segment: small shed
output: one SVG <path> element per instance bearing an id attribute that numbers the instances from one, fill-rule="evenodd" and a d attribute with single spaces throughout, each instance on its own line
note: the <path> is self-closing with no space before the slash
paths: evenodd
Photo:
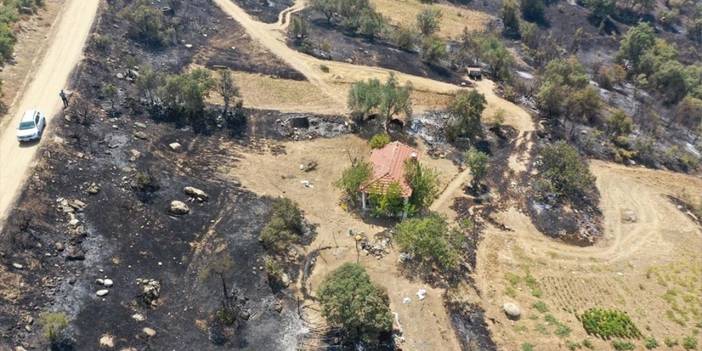
<path id="1" fill-rule="evenodd" d="M 481 80 L 482 78 L 482 69 L 479 67 L 467 67 L 466 70 L 469 78 L 473 80 Z"/>
<path id="2" fill-rule="evenodd" d="M 398 183 L 400 187 L 402 196 L 406 202 L 412 196 L 412 189 L 408 183 L 405 176 L 405 164 L 407 160 L 418 160 L 418 150 L 400 142 L 396 141 L 388 144 L 382 148 L 373 150 L 370 159 L 372 166 L 372 174 L 369 181 L 361 186 L 360 191 L 363 209 L 366 210 L 368 206 L 369 193 L 383 193 L 388 190 L 389 184 Z"/>

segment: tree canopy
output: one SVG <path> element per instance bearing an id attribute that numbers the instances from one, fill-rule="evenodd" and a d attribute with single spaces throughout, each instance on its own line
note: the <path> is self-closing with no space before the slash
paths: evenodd
<path id="1" fill-rule="evenodd" d="M 482 123 L 481 122 L 482 114 L 486 106 L 487 102 L 484 95 L 474 90 L 467 91 L 462 90 L 457 92 L 449 106 L 449 112 L 451 117 L 447 125 L 447 137 L 451 140 L 461 137 L 466 137 L 472 140 L 483 135 Z"/>
<path id="2" fill-rule="evenodd" d="M 461 261 L 460 250 L 464 240 L 463 234 L 455 230 L 450 229 L 445 219 L 437 214 L 431 214 L 422 218 L 413 218 L 407 219 L 396 225 L 394 238 L 402 251 L 414 256 L 419 265 L 428 270 L 437 269 L 444 273 L 450 272 L 458 267 Z"/>
<path id="3" fill-rule="evenodd" d="M 355 343 L 360 341 L 369 345 L 378 345 L 381 334 L 390 332 L 392 328 L 392 317 L 389 307 L 389 300 L 386 292 L 372 282 L 366 270 L 360 264 L 346 263 L 330 273 L 323 281 L 317 293 L 322 309 L 322 314 L 332 325 L 340 327 L 343 331 L 347 342 Z"/>

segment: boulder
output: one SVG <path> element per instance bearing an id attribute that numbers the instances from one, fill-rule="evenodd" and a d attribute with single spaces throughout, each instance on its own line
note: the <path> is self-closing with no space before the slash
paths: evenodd
<path id="1" fill-rule="evenodd" d="M 503 309 L 508 318 L 515 320 L 519 319 L 521 315 L 521 310 L 519 306 L 515 303 L 507 303 L 503 304 Z"/>
<path id="2" fill-rule="evenodd" d="M 109 290 L 107 289 L 101 289 L 95 292 L 98 297 L 103 297 L 109 294 Z"/>
<path id="3" fill-rule="evenodd" d="M 184 189 L 184 193 L 189 196 L 196 199 L 201 202 L 206 201 L 208 198 L 208 194 L 203 191 L 203 190 L 190 186 L 186 186 Z"/>
<path id="4" fill-rule="evenodd" d="M 94 195 L 98 193 L 99 193 L 100 189 L 99 185 L 98 185 L 94 182 L 90 184 L 86 190 L 88 194 Z"/>
<path id="5" fill-rule="evenodd" d="M 77 246 L 72 245 L 71 244 L 66 251 L 66 260 L 73 261 L 84 260 L 85 258 L 85 254 L 81 248 Z"/>
<path id="6" fill-rule="evenodd" d="M 171 214 L 178 215 L 184 215 L 189 213 L 190 212 L 190 208 L 183 202 L 181 201 L 175 200 L 170 202 L 169 211 Z"/>

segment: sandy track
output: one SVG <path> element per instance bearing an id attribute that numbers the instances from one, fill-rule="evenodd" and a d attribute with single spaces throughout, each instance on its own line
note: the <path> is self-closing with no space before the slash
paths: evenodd
<path id="1" fill-rule="evenodd" d="M 41 143 L 26 145 L 18 145 L 15 134 L 15 129 L 23 113 L 28 109 L 37 108 L 45 113 L 49 122 L 60 110 L 61 104 L 58 93 L 66 84 L 72 71 L 81 58 L 84 45 L 88 37 L 100 0 L 68 0 L 60 16 L 60 20 L 48 39 L 51 43 L 43 58 L 31 84 L 27 87 L 20 100 L 15 114 L 0 133 L 0 217 L 0 229 L 11 205 L 21 189 L 29 169 L 32 167 L 34 158 Z M 44 138 L 51 136 L 51 126 L 50 124 Z"/>

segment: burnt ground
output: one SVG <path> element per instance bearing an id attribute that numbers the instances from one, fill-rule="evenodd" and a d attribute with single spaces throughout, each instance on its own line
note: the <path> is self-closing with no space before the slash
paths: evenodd
<path id="1" fill-rule="evenodd" d="M 269 23 L 273 23 L 277 22 L 279 14 L 284 10 L 294 4 L 294 0 L 233 0 L 233 2 L 237 4 L 252 16 L 262 22 Z"/>
<path id="2" fill-rule="evenodd" d="M 378 39 L 371 41 L 360 36 L 345 32 L 341 27 L 329 24 L 324 17 L 311 9 L 307 8 L 293 15 L 300 16 L 308 23 L 307 46 L 298 45 L 294 40 L 288 40 L 288 44 L 291 48 L 308 53 L 318 58 L 369 66 L 376 66 L 394 70 L 405 73 L 451 83 L 460 84 L 462 80 L 460 75 L 446 68 L 429 65 L 423 62 L 417 52 L 410 52 L 400 49 L 383 39 Z"/>
<path id="3" fill-rule="evenodd" d="M 42 311 L 63 311 L 71 322 L 68 331 L 76 350 L 98 349 L 98 339 L 108 334 L 117 348 L 158 349 L 220 349 L 209 342 L 212 333 L 207 324 L 223 299 L 218 279 L 203 279 L 203 270 L 215 255 L 230 257 L 234 268 L 223 274 L 230 287 L 237 289 L 250 318 L 235 330 L 225 329 L 228 349 L 290 349 L 303 327 L 288 291 L 273 292 L 261 268 L 263 251 L 257 237 L 266 220 L 272 199 L 260 197 L 217 175 L 222 162 L 235 162 L 230 150 L 222 149 L 222 140 L 231 139 L 230 133 L 216 130 L 204 135 L 166 123 L 156 123 L 143 113 L 131 76 L 146 64 L 167 72 L 177 72 L 193 62 L 202 48 L 218 38 L 216 34 L 236 27 L 208 1 L 195 0 L 182 4 L 173 18 L 187 19 L 181 39 L 193 47 L 177 46 L 155 49 L 126 39 L 125 21 L 117 15 L 125 4 L 115 3 L 103 7 L 93 32 L 111 38 L 109 47 L 98 47 L 94 39 L 87 49 L 86 58 L 74 76 L 72 90 L 90 102 L 91 118 L 79 120 L 74 112 L 56 118 L 52 126 L 53 138 L 40 151 L 40 161 L 29 179 L 0 241 L 1 273 L 4 284 L 0 298 L 0 349 L 22 345 L 29 349 L 46 345 L 38 320 Z M 253 138 L 289 138 L 323 136 L 327 131 L 344 132 L 343 123 L 333 117 L 328 125 L 323 117 L 247 110 L 247 127 L 237 138 L 244 146 Z M 154 307 L 145 305 L 138 278 L 158 280 L 162 289 Z M 116 118 L 106 117 L 108 103 L 99 91 L 106 82 L 118 87 Z M 266 64 L 250 68 L 260 73 L 295 72 L 271 59 Z M 195 186 L 210 194 L 207 202 L 195 202 L 183 193 L 184 186 Z M 183 201 L 191 207 L 189 215 L 171 216 L 166 210 L 173 199 Z M 243 55 L 258 56 L 262 52 L 243 52 L 252 45 L 249 39 L 235 35 L 233 43 Z M 104 288 L 94 282 L 101 277 L 115 281 L 106 297 L 96 297 L 96 291 Z M 145 191 L 135 190 L 138 174 L 149 174 L 153 180 Z M 293 119 L 306 119 L 312 127 L 295 129 Z M 173 142 L 182 143 L 182 152 L 173 152 L 167 145 Z M 145 327 L 153 328 L 158 334 L 149 338 L 141 331 Z M 271 120 L 281 120 L 281 127 L 266 127 Z M 87 193 L 93 182 L 100 188 L 96 194 Z M 146 319 L 138 322 L 132 315 L 139 314 Z"/>

